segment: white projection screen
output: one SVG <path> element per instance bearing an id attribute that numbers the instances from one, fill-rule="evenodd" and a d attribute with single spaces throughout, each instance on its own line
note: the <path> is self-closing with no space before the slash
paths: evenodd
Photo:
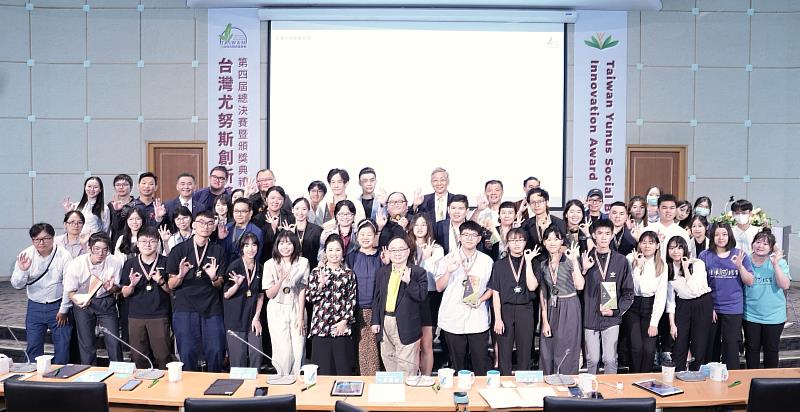
<path id="1" fill-rule="evenodd" d="M 306 189 L 311 180 L 324 180 L 328 170 L 335 167 L 347 169 L 352 179 L 347 192 L 354 197 L 361 193 L 356 178 L 361 167 L 372 166 L 377 172 L 377 186 L 389 192 L 402 191 L 410 198 L 418 187 L 425 193 L 431 192 L 430 173 L 438 165 L 450 171 L 450 192 L 468 195 L 471 207 L 489 178 L 503 181 L 507 200 L 521 199 L 523 178 L 537 176 L 551 195 L 551 206 L 562 206 L 565 183 L 565 39 L 563 23 L 327 22 L 271 21 L 268 72 L 268 166 L 276 172 L 277 184 L 283 186 L 291 197 L 307 196 Z"/>

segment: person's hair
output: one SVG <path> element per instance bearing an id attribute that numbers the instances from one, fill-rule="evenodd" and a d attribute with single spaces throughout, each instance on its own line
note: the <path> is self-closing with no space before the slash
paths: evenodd
<path id="1" fill-rule="evenodd" d="M 680 200 L 676 206 L 676 210 L 686 205 L 688 212 L 687 217 L 682 220 L 678 222 L 679 226 L 686 228 L 690 226 L 691 219 L 693 215 L 693 209 L 691 203 L 687 200 Z"/>
<path id="2" fill-rule="evenodd" d="M 731 204 L 731 211 L 735 213 L 738 212 L 748 212 L 753 210 L 753 204 L 749 201 L 745 199 L 739 199 Z"/>
<path id="3" fill-rule="evenodd" d="M 556 238 L 561 240 L 563 244 L 565 238 L 565 234 L 560 231 L 555 225 L 550 225 L 543 232 L 541 241 L 543 242 L 548 238 L 551 233 L 555 234 Z"/>
<path id="4" fill-rule="evenodd" d="M 302 248 L 299 237 L 294 231 L 288 230 L 280 230 L 276 236 L 274 240 L 273 248 L 272 253 L 272 258 L 276 260 L 276 262 L 280 262 L 281 256 L 278 247 L 279 243 L 284 239 L 289 239 L 293 246 L 293 250 L 289 260 L 294 263 L 298 260 L 302 253 Z"/>
<path id="5" fill-rule="evenodd" d="M 712 205 L 712 202 L 710 198 L 706 196 L 700 196 L 695 200 L 694 205 L 695 208 L 699 206 L 701 203 L 706 202 L 708 203 L 710 209 Z"/>
<path id="6" fill-rule="evenodd" d="M 590 231 L 593 235 L 597 230 L 598 229 L 603 227 L 607 228 L 613 233 L 614 228 L 613 224 L 609 219 L 605 218 L 602 218 L 597 220 L 591 225 L 590 226 Z"/>
<path id="7" fill-rule="evenodd" d="M 662 194 L 658 199 L 657 205 L 660 207 L 662 203 L 667 202 L 671 202 L 677 206 L 678 205 L 678 201 L 676 197 L 674 195 L 670 194 Z"/>
<path id="8" fill-rule="evenodd" d="M 256 245 L 258 249 L 257 250 L 261 247 L 260 241 L 258 236 L 251 232 L 245 232 L 240 238 L 238 242 L 235 246 L 239 252 L 241 257 L 243 254 L 243 250 L 246 243 L 250 242 Z M 277 235 L 276 237 L 275 248 L 273 249 L 277 249 Z M 256 256 L 254 260 L 258 261 L 258 256 Z"/>
<path id="9" fill-rule="evenodd" d="M 309 209 L 310 210 L 311 209 L 310 202 L 309 200 L 303 197 L 297 197 L 292 203 L 292 207 L 295 207 L 298 203 L 303 202 L 304 202 L 308 210 Z"/>
<path id="10" fill-rule="evenodd" d="M 128 224 L 127 220 L 134 214 L 138 215 L 142 221 L 139 231 L 143 230 L 146 225 L 146 218 L 140 208 L 132 208 L 127 216 L 126 216 L 120 244 L 119 249 L 120 252 L 126 255 L 131 254 L 138 253 L 138 247 L 132 243 L 132 238 L 133 234 Z M 109 247 L 113 247 L 113 245 L 109 245 Z M 138 238 L 138 231 L 137 236 Z"/>
<path id="11" fill-rule="evenodd" d="M 42 232 L 44 232 L 51 236 L 55 236 L 55 230 L 51 224 L 43 222 L 33 224 L 29 230 L 29 235 L 32 239 L 37 236 Z"/>
<path id="12" fill-rule="evenodd" d="M 532 176 L 530 176 L 525 179 L 524 179 L 523 183 L 523 187 L 525 187 L 529 181 L 534 180 L 538 182 L 540 182 L 541 181 L 537 178 Z"/>
<path id="13" fill-rule="evenodd" d="M 233 204 L 234 208 L 236 204 L 246 204 L 250 211 L 254 210 L 253 209 L 253 205 L 252 201 L 248 198 L 244 197 L 242 197 L 233 202 Z M 232 209 L 233 207 L 229 208 Z"/>
<path id="14" fill-rule="evenodd" d="M 396 194 L 400 194 L 403 198 L 403 202 L 407 202 L 407 199 L 404 193 L 397 191 L 394 192 L 391 192 L 386 198 L 388 204 L 388 199 L 392 196 Z"/>
<path id="15" fill-rule="evenodd" d="M 513 228 L 509 230 L 506 234 L 506 243 L 512 235 L 523 238 L 527 243 L 528 237 L 527 231 L 520 227 L 516 227 L 518 228 Z M 555 227 L 552 224 L 548 229 L 551 227 Z"/>
<path id="16" fill-rule="evenodd" d="M 181 206 L 176 207 L 173 213 L 173 222 L 177 217 L 182 216 L 186 216 L 190 218 L 190 222 L 191 222 L 192 214 L 190 210 L 186 207 L 181 205 Z"/>
<path id="17" fill-rule="evenodd" d="M 187 177 L 191 178 L 193 182 L 196 181 L 195 176 L 192 174 L 188 172 L 182 172 L 177 176 L 176 181 L 177 183 L 181 178 L 186 177 Z"/>
<path id="18" fill-rule="evenodd" d="M 346 184 L 349 182 L 350 178 L 348 173 L 346 170 L 337 168 L 332 168 L 334 169 L 330 169 L 327 175 L 327 181 L 330 185 L 330 183 L 333 177 L 337 174 L 341 177 L 342 181 Z"/>
<path id="19" fill-rule="evenodd" d="M 157 187 L 158 183 L 158 178 L 154 173 L 150 172 L 144 172 L 139 175 L 138 179 L 138 183 L 141 183 L 143 179 L 148 178 L 148 177 L 153 178 L 154 182 Z"/>
<path id="20" fill-rule="evenodd" d="M 335 206 L 334 211 L 335 220 L 338 222 L 338 215 L 342 208 L 347 208 L 350 213 L 356 214 L 356 208 L 353 202 L 349 200 L 345 199 L 337 202 Z"/>
<path id="21" fill-rule="evenodd" d="M 643 207 L 646 207 L 647 205 L 646 199 L 644 197 L 637 195 L 633 195 L 629 200 L 627 208 L 628 214 L 631 214 L 631 209 L 634 203 L 641 203 Z"/>
<path id="22" fill-rule="evenodd" d="M 106 234 L 102 232 L 96 232 L 90 236 L 88 242 L 88 246 L 91 248 L 96 244 L 101 242 L 106 244 L 109 249 L 113 248 L 110 237 Z"/>
<path id="23" fill-rule="evenodd" d="M 502 201 L 498 209 L 498 211 L 504 209 L 512 209 L 516 214 L 516 205 L 514 202 L 510 201 Z"/>
<path id="24" fill-rule="evenodd" d="M 371 167 L 365 167 L 360 170 L 358 176 L 360 180 L 360 177 L 366 174 L 371 174 L 376 175 L 376 174 L 375 170 Z"/>
<path id="25" fill-rule="evenodd" d="M 657 189 L 659 193 L 659 198 L 662 194 L 663 196 L 664 191 L 658 186 L 650 186 L 645 192 L 643 197 L 646 197 L 651 190 L 653 189 Z"/>
<path id="26" fill-rule="evenodd" d="M 158 232 L 155 228 L 143 225 L 139 232 L 137 234 L 137 240 L 143 238 L 149 238 L 153 239 L 160 240 L 160 236 Z"/>
<path id="27" fill-rule="evenodd" d="M 209 171 L 209 175 L 215 171 L 222 171 L 224 174 L 225 172 L 225 178 L 227 179 L 229 175 L 229 173 L 228 169 L 224 166 L 219 165 L 217 166 L 216 166 Z"/>
<path id="28" fill-rule="evenodd" d="M 284 190 L 281 186 L 272 186 L 266 191 L 265 196 L 268 197 L 272 192 L 276 192 L 280 194 L 283 199 L 286 199 L 286 194 Z"/>
<path id="29" fill-rule="evenodd" d="M 327 194 L 327 188 L 325 184 L 321 181 L 317 180 L 311 182 L 308 186 L 307 191 L 310 193 L 312 189 L 317 189 L 323 192 L 323 196 Z"/>
<path id="30" fill-rule="evenodd" d="M 414 264 L 416 253 L 416 243 L 414 240 L 407 236 L 396 234 L 391 237 L 387 243 L 387 246 L 397 239 L 402 240 L 406 246 L 409 250 L 409 255 L 408 255 L 405 263 L 410 266 L 410 265 Z"/>
<path id="31" fill-rule="evenodd" d="M 127 182 L 129 186 L 133 187 L 133 181 L 132 179 L 129 175 L 125 174 L 119 174 L 114 177 L 113 182 L 114 186 L 118 181 L 123 181 Z"/>
<path id="32" fill-rule="evenodd" d="M 496 184 L 500 185 L 502 191 L 502 189 L 504 189 L 502 181 L 495 179 L 491 179 L 493 180 L 488 180 L 485 184 L 485 189 L 489 187 L 488 186 L 492 184 Z"/>
<path id="33" fill-rule="evenodd" d="M 85 218 L 83 214 L 80 210 L 72 210 L 65 213 L 64 216 L 63 222 L 66 223 L 72 215 L 77 215 L 82 223 L 85 223 Z"/>
<path id="34" fill-rule="evenodd" d="M 233 206 L 231 202 L 229 197 L 224 193 L 216 196 L 212 204 L 212 209 L 210 210 L 212 214 L 211 218 L 214 218 L 216 215 L 216 205 L 220 202 L 226 205 L 227 210 L 226 215 L 226 219 L 231 219 L 233 214 L 232 212 Z M 252 211 L 252 206 L 251 209 Z"/>
<path id="35" fill-rule="evenodd" d="M 77 209 L 82 210 L 88 201 L 88 196 L 86 193 L 85 186 L 89 181 L 94 180 L 98 183 L 100 190 L 95 200 L 95 204 L 93 206 L 91 211 L 93 215 L 97 216 L 102 222 L 102 217 L 104 209 L 106 206 L 104 200 L 104 188 L 103 183 L 100 177 L 96 176 L 91 176 L 84 180 L 83 189 L 83 194 L 77 206 Z"/>
<path id="36" fill-rule="evenodd" d="M 242 197 L 244 197 L 244 192 L 245 192 L 243 188 L 237 188 L 231 191 L 231 198 L 233 198 L 236 193 L 240 192 L 242 193 Z"/>
<path id="37" fill-rule="evenodd" d="M 210 210 L 205 210 L 200 212 L 195 216 L 194 220 L 195 220 L 200 217 L 202 217 L 213 220 L 217 217 L 214 211 Z M 231 209 L 229 206 L 229 213 Z"/>
<path id="38" fill-rule="evenodd" d="M 357 225 L 355 230 L 356 236 L 363 228 L 368 228 L 372 229 L 373 233 L 373 234 L 377 234 L 378 229 L 376 225 L 370 219 L 366 218 L 360 221 Z"/>
<path id="39" fill-rule="evenodd" d="M 774 251 L 776 243 L 776 237 L 772 232 L 770 228 L 765 227 L 755 235 L 752 243 L 754 244 L 760 240 L 766 240 L 769 245 L 771 251 Z"/>
<path id="40" fill-rule="evenodd" d="M 693 226 L 693 225 L 695 221 L 699 221 L 706 229 L 709 227 L 709 223 L 705 216 L 695 215 L 693 216 L 692 216 L 689 223 L 689 227 Z"/>
<path id="41" fill-rule="evenodd" d="M 416 239 L 413 232 L 413 229 L 417 222 L 421 219 L 425 222 L 427 229 L 424 239 L 425 243 L 426 242 L 433 238 L 433 226 L 431 220 L 422 213 L 418 213 L 412 216 L 407 227 L 407 232 L 410 237 L 415 240 Z"/>
<path id="42" fill-rule="evenodd" d="M 431 173 L 431 176 L 432 178 L 434 174 L 440 173 L 444 173 L 448 178 L 449 180 L 449 174 L 447 170 L 441 167 L 435 167 Z"/>
<path id="43" fill-rule="evenodd" d="M 657 233 L 652 231 L 646 231 L 642 233 L 637 243 L 637 252 L 641 252 L 640 247 L 641 242 L 645 239 L 650 239 L 656 243 L 655 253 L 653 257 L 656 271 L 655 275 L 656 277 L 660 276 L 663 271 L 664 267 L 664 259 L 662 259 L 660 249 L 660 241 Z"/>
<path id="44" fill-rule="evenodd" d="M 550 198 L 549 194 L 545 189 L 539 188 L 533 188 L 526 193 L 526 199 L 527 203 L 530 203 L 530 199 L 532 195 L 537 194 L 538 194 L 547 202 L 549 202 Z"/>
<path id="45" fill-rule="evenodd" d="M 475 231 L 478 235 L 482 235 L 483 231 L 484 230 L 482 226 L 476 222 L 469 220 L 468 220 L 464 222 L 459 226 L 459 234 L 461 234 L 465 231 L 468 230 Z"/>
<path id="46" fill-rule="evenodd" d="M 725 251 L 730 251 L 736 246 L 736 242 L 731 225 L 725 222 L 717 222 L 712 225 L 711 232 L 711 236 L 710 247 L 716 254 L 717 246 L 714 240 L 716 236 L 716 231 L 719 229 L 725 230 L 728 235 L 728 241 L 724 248 Z"/>
<path id="47" fill-rule="evenodd" d="M 463 203 L 466 208 L 469 208 L 469 201 L 467 197 L 467 196 L 460 194 L 453 194 L 455 195 L 451 196 L 448 202 L 448 208 L 452 203 L 459 202 Z"/>
<path id="48" fill-rule="evenodd" d="M 689 257 L 689 252 L 688 245 L 685 239 L 681 236 L 674 236 L 670 238 L 667 244 L 667 252 L 672 247 L 678 247 L 682 249 L 684 257 Z M 678 275 L 685 276 L 685 273 L 683 273 L 683 269 L 681 264 L 678 265 L 679 267 L 678 273 L 675 272 L 673 261 L 674 261 L 668 252 L 665 257 L 667 267 L 668 271 L 668 281 L 674 280 L 675 276 Z M 692 273 L 692 263 L 689 266 L 689 272 Z"/>
<path id="49" fill-rule="evenodd" d="M 609 210 L 614 207 L 623 207 L 627 212 L 628 208 L 624 202 L 620 201 L 615 201 L 609 205 Z"/>
<path id="50" fill-rule="evenodd" d="M 578 199 L 572 199 L 567 202 L 563 210 L 563 220 L 568 227 L 569 223 L 567 218 L 567 214 L 570 208 L 574 206 L 577 207 L 581 211 L 582 215 L 580 223 L 582 223 L 586 217 L 586 211 L 583 203 Z"/>
<path id="51" fill-rule="evenodd" d="M 323 245 L 323 251 L 325 251 L 326 250 L 328 245 L 335 242 L 339 244 L 339 245 L 342 250 L 343 255 L 345 251 L 344 243 L 340 235 L 335 233 L 330 235 L 326 238 L 326 239 Z"/>

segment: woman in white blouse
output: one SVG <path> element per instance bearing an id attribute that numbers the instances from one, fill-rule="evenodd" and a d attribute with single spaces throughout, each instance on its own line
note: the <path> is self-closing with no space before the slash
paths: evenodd
<path id="1" fill-rule="evenodd" d="M 628 259 L 633 265 L 632 277 L 634 282 L 634 302 L 630 309 L 624 314 L 623 319 L 630 341 L 631 365 L 630 373 L 652 372 L 652 368 L 658 332 L 658 326 L 665 309 L 667 297 L 667 268 L 661 255 L 658 235 L 654 231 L 643 232 L 638 242 L 637 251 L 628 255 Z"/>
<path id="2" fill-rule="evenodd" d="M 433 335 L 438 316 L 438 311 L 441 300 L 441 293 L 437 292 L 434 277 L 438 263 L 444 255 L 442 247 L 434 242 L 432 224 L 421 212 L 412 217 L 408 226 L 408 235 L 416 244 L 415 252 L 413 258 L 414 264 L 425 269 L 428 277 L 428 287 L 427 298 L 422 304 L 422 335 L 420 343 L 420 368 L 423 375 L 431 376 L 434 360 L 433 349 Z"/>
<path id="3" fill-rule="evenodd" d="M 706 362 L 706 357 L 712 323 L 713 300 L 711 294 L 711 289 L 708 285 L 705 265 L 702 260 L 689 257 L 688 246 L 682 236 L 675 236 L 668 240 L 666 261 L 668 272 L 669 288 L 667 298 L 667 309 L 670 325 L 670 332 L 675 342 L 673 347 L 672 358 L 676 366 L 676 371 L 682 371 L 687 369 L 688 352 L 690 348 L 694 359 L 689 366 L 689 370 L 698 371 L 700 366 Z"/>
<path id="4" fill-rule="evenodd" d="M 110 211 L 104 201 L 104 192 L 102 180 L 96 176 L 91 176 L 84 181 L 84 192 L 79 202 L 75 203 L 71 202 L 69 197 L 65 198 L 63 204 L 65 213 L 71 210 L 78 210 L 82 212 L 86 220 L 81 233 L 90 235 L 99 232 L 107 233 L 110 225 Z"/>

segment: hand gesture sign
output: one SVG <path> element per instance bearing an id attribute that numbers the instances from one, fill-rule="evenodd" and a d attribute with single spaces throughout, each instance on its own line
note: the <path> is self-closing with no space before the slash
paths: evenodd
<path id="1" fill-rule="evenodd" d="M 527 248 L 524 252 L 524 258 L 527 264 L 530 265 L 534 258 L 536 258 L 540 253 L 540 249 L 539 245 L 535 245 L 533 249 L 534 250 L 528 249 Z"/>
<path id="2" fill-rule="evenodd" d="M 421 205 L 423 203 L 424 199 L 421 188 L 417 188 L 414 192 L 414 196 L 413 205 L 417 207 Z"/>
<path id="3" fill-rule="evenodd" d="M 160 269 L 157 269 L 155 273 L 152 278 L 157 284 L 161 284 L 163 277 L 163 276 Z"/>
<path id="4" fill-rule="evenodd" d="M 191 263 L 187 261 L 186 257 L 183 257 L 180 262 L 179 265 L 179 272 L 178 276 L 183 279 L 189 271 L 195 266 L 191 264 Z"/>
<path id="5" fill-rule="evenodd" d="M 217 271 L 219 267 L 218 265 L 215 257 L 210 257 L 210 262 L 203 266 L 203 268 L 208 275 L 212 282 L 216 280 L 217 276 Z"/>
<path id="6" fill-rule="evenodd" d="M 455 272 L 462 264 L 462 262 L 460 257 L 457 253 L 452 255 L 451 256 L 447 262 L 447 270 L 450 274 L 451 273 Z"/>
<path id="7" fill-rule="evenodd" d="M 784 254 L 782 250 L 776 247 L 773 251 L 769 256 L 770 260 L 774 269 L 775 266 L 776 268 L 779 263 L 779 261 L 783 258 Z"/>
<path id="8" fill-rule="evenodd" d="M 580 254 L 580 248 L 578 243 L 576 242 L 572 242 L 570 246 L 565 252 L 565 256 L 570 259 L 573 263 L 577 264 Z"/>
<path id="9" fill-rule="evenodd" d="M 411 279 L 410 274 L 411 276 L 411 269 L 410 267 L 406 267 L 404 270 L 403 274 L 401 277 L 401 282 L 406 283 L 404 284 L 409 284 Z"/>
<path id="10" fill-rule="evenodd" d="M 227 226 L 223 223 L 220 221 L 217 226 L 217 235 L 218 239 L 224 239 L 228 236 L 229 232 Z"/>
<path id="11" fill-rule="evenodd" d="M 488 198 L 487 198 L 486 194 L 482 192 L 477 197 L 477 210 L 482 210 L 488 208 L 489 204 Z"/>
<path id="12" fill-rule="evenodd" d="M 590 217 L 588 215 L 583 222 L 579 224 L 579 228 L 584 235 L 590 238 L 590 234 L 589 229 L 591 225 L 592 222 Z"/>
<path id="13" fill-rule="evenodd" d="M 386 205 L 388 197 L 385 188 L 379 188 L 376 192 L 376 197 L 378 201 L 379 205 Z"/>
<path id="14" fill-rule="evenodd" d="M 25 254 L 26 253 L 21 253 L 18 257 L 17 261 L 17 265 L 20 270 L 23 271 L 28 271 L 30 268 L 32 264 L 32 259 Z"/>
<path id="15" fill-rule="evenodd" d="M 732 255 L 730 259 L 738 269 L 741 269 L 744 261 L 745 254 L 744 250 L 739 250 L 739 253 L 736 255 Z"/>
<path id="16" fill-rule="evenodd" d="M 425 260 L 431 257 L 433 252 L 433 249 L 435 245 L 435 241 L 431 238 L 426 242 L 422 244 L 421 248 L 422 250 L 423 260 Z"/>
<path id="17" fill-rule="evenodd" d="M 388 220 L 387 214 L 386 214 L 385 210 L 381 209 L 378 209 L 376 213 L 376 219 L 375 217 L 376 224 L 379 230 L 382 230 L 385 226 Z"/>
<path id="18" fill-rule="evenodd" d="M 126 203 L 122 201 L 118 200 L 112 200 L 111 202 L 112 208 L 116 211 L 118 211 L 122 209 Z"/>
<path id="19" fill-rule="evenodd" d="M 156 198 L 153 203 L 154 207 L 154 215 L 156 220 L 160 221 L 166 214 L 166 209 L 160 198 Z"/>
<path id="20" fill-rule="evenodd" d="M 245 178 L 244 191 L 244 197 L 248 198 L 253 194 L 257 192 L 257 185 L 255 179 L 252 179 L 248 177 L 249 178 Z"/>
<path id="21" fill-rule="evenodd" d="M 65 197 L 62 201 L 62 205 L 65 213 L 70 211 L 73 210 L 75 205 L 72 203 L 70 197 Z"/>
<path id="22" fill-rule="evenodd" d="M 589 255 L 588 251 L 582 253 L 581 258 L 582 256 L 582 265 L 585 271 L 592 267 L 595 263 L 594 258 Z"/>
<path id="23" fill-rule="evenodd" d="M 136 286 L 142 278 L 142 274 L 136 272 L 131 268 L 129 275 L 130 283 L 131 286 Z"/>
<path id="24" fill-rule="evenodd" d="M 231 271 L 228 275 L 230 280 L 233 281 L 236 286 L 241 286 L 245 278 L 243 275 L 238 275 L 235 271 Z"/>
<path id="25" fill-rule="evenodd" d="M 171 236 L 171 233 L 167 226 L 168 225 L 161 225 L 158 229 L 159 234 L 163 242 L 167 242 Z"/>
<path id="26" fill-rule="evenodd" d="M 636 268 L 643 268 L 646 260 L 643 254 L 641 253 L 636 253 L 633 260 L 633 267 Z"/>

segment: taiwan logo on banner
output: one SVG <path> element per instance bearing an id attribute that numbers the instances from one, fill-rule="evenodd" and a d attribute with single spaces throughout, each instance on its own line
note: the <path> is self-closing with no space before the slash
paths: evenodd
<path id="1" fill-rule="evenodd" d="M 609 211 L 611 202 L 624 201 L 626 173 L 626 98 L 627 64 L 627 12 L 605 11 L 580 11 L 575 26 L 574 60 L 573 133 L 573 186 L 572 197 L 584 200 L 590 189 L 598 189 L 603 192 L 605 212 Z"/>
<path id="2" fill-rule="evenodd" d="M 221 165 L 229 170 L 228 187 L 245 187 L 247 176 L 255 174 L 260 167 L 261 150 L 260 125 L 260 22 L 256 9 L 208 9 L 208 169 Z"/>

